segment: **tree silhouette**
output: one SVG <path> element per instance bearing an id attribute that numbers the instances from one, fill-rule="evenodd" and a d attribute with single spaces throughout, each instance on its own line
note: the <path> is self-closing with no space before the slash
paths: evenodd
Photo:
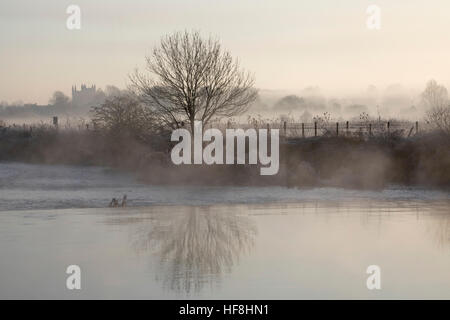
<path id="1" fill-rule="evenodd" d="M 189 33 L 185 31 L 172 34 L 161 39 L 160 47 L 155 48 L 151 56 L 146 57 L 147 69 L 147 74 L 140 73 L 137 69 L 130 77 L 131 83 L 130 88 L 152 109 L 162 123 L 172 128 L 178 128 L 184 123 L 189 123 L 193 132 L 194 120 L 201 120 L 205 126 L 213 116 L 235 116 L 246 110 L 251 102 L 255 100 L 257 92 L 253 87 L 253 78 L 247 73 L 241 70 L 238 61 L 232 58 L 230 53 L 223 50 L 219 42 L 211 38 L 202 40 L 198 32 Z"/>

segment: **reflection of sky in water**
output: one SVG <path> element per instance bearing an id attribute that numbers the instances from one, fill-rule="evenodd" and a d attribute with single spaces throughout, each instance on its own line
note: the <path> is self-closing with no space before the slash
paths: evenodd
<path id="1" fill-rule="evenodd" d="M 0 213 L 0 245 L 2 256 L 0 263 L 0 297 L 117 298 L 203 298 L 207 299 L 248 298 L 275 299 L 330 298 L 450 298 L 450 228 L 449 201 L 387 202 L 373 200 L 361 202 L 305 202 L 294 204 L 273 204 L 191 207 L 181 206 L 116 209 L 82 209 L 39 211 L 19 211 Z M 65 268 L 70 264 L 79 264 L 82 269 L 82 290 L 76 293 L 65 290 Z M 365 286 L 367 265 L 376 264 L 381 267 L 382 291 L 368 291 Z"/>

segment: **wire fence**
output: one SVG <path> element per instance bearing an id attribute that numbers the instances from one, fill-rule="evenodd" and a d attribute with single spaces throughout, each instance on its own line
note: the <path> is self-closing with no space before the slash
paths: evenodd
<path id="1" fill-rule="evenodd" d="M 348 121 L 338 122 L 319 122 L 321 121 L 306 123 L 280 122 L 243 124 L 239 123 L 232 123 L 209 125 L 208 128 L 213 127 L 217 128 L 225 132 L 226 129 L 236 129 L 240 128 L 245 130 L 250 128 L 259 129 L 263 128 L 268 129 L 278 129 L 281 136 L 288 138 L 305 138 L 325 136 L 374 136 L 393 135 L 401 137 L 411 137 L 426 129 L 424 126 L 419 126 L 419 121 L 397 121 L 374 121 L 352 122 Z"/>
<path id="2" fill-rule="evenodd" d="M 226 129 L 242 129 L 246 130 L 251 128 L 256 129 L 278 129 L 280 136 L 287 138 L 305 138 L 327 136 L 356 136 L 363 137 L 393 135 L 400 137 L 410 137 L 416 135 L 420 132 L 428 131 L 427 126 L 423 121 L 419 126 L 419 121 L 399 121 L 395 120 L 385 121 L 377 120 L 379 121 L 352 121 L 330 122 L 320 121 L 304 123 L 291 122 L 283 121 L 279 122 L 275 121 L 265 122 L 241 123 L 231 122 L 224 123 L 222 122 L 210 123 L 203 129 L 212 128 L 220 129 L 224 134 Z M 0 126 L 0 134 L 16 132 L 32 133 L 34 131 L 57 128 L 72 131 L 77 131 L 92 130 L 93 126 L 84 121 L 73 124 L 58 124 L 58 117 L 53 117 L 49 123 L 43 123 L 35 125 L 18 125 Z"/>

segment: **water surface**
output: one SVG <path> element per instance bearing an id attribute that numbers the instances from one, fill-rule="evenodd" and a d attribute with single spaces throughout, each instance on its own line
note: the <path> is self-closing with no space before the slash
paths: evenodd
<path id="1" fill-rule="evenodd" d="M 308 201 L 345 201 L 350 202 L 356 200 L 391 200 L 407 202 L 411 200 L 441 200 L 450 199 L 449 192 L 440 190 L 428 190 L 421 188 L 408 188 L 401 186 L 392 186 L 381 191 L 359 190 L 332 188 L 299 189 L 295 188 L 275 187 L 189 186 L 154 186 L 141 183 L 135 176 L 107 168 L 99 167 L 23 164 L 18 163 L 0 163 L 0 211 L 13 210 L 79 208 L 104 208 L 115 197 L 121 199 L 124 194 L 128 195 L 128 206 L 179 205 L 244 204 L 301 202 Z"/>
<path id="2" fill-rule="evenodd" d="M 162 206 L 120 209 L 78 209 L 0 212 L 0 298 L 132 298 L 161 299 L 165 298 L 230 299 L 391 298 L 450 298 L 450 221 L 447 202 L 417 203 L 406 206 L 395 202 L 372 202 L 355 204 L 315 202 L 284 205 Z M 66 267 L 72 264 L 80 265 L 82 272 L 82 290 L 70 291 L 65 288 Z M 380 265 L 382 272 L 382 290 L 370 292 L 366 287 L 366 267 L 373 264 Z"/>
<path id="3" fill-rule="evenodd" d="M 381 299 L 401 298 L 450 299 L 450 197 L 448 192 L 394 187 L 379 192 L 324 188 L 307 190 L 278 188 L 191 187 L 150 186 L 139 183 L 134 177 L 102 168 L 10 164 L 0 164 L 0 298 L 56 298 L 221 299 Z M 73 264 L 81 266 L 82 289 L 69 291 L 66 287 L 66 267 Z M 377 264 L 381 269 L 381 290 L 369 291 L 366 286 L 366 267 Z M 123 193 L 128 193 L 131 208 L 103 208 L 113 195 L 119 197 Z"/>

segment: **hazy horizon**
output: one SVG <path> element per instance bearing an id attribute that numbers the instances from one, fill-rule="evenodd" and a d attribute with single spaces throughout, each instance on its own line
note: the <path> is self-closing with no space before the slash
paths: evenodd
<path id="1" fill-rule="evenodd" d="M 124 89 L 128 81 L 127 75 L 136 67 L 144 68 L 144 58 L 164 35 L 179 30 L 199 30 L 204 37 L 210 35 L 220 39 L 224 47 L 240 60 L 241 65 L 255 75 L 256 87 L 266 90 L 279 90 L 296 93 L 309 86 L 317 86 L 330 95 L 347 94 L 351 92 L 365 92 L 370 84 L 382 90 L 392 84 L 399 83 L 409 90 L 422 90 L 429 79 L 434 79 L 448 87 L 450 83 L 448 53 L 450 48 L 446 31 L 450 29 L 450 23 L 446 14 L 450 8 L 450 2 L 441 0 L 425 1 L 415 0 L 399 3 L 384 0 L 370 1 L 330 1 L 320 0 L 309 3 L 287 0 L 282 2 L 254 0 L 230 1 L 216 1 L 213 6 L 207 0 L 185 1 L 134 1 L 130 3 L 115 1 L 64 1 L 54 2 L 45 0 L 33 5 L 21 0 L 17 1 L 5 0 L 0 5 L 0 67 L 4 75 L 0 80 L 0 101 L 46 104 L 54 91 L 59 90 L 70 96 L 71 85 L 96 84 L 99 89 L 111 84 Z M 369 30 L 366 25 L 367 16 L 366 9 L 371 3 L 381 7 L 381 30 Z M 81 7 L 81 30 L 66 29 L 67 8 L 72 3 Z"/>

